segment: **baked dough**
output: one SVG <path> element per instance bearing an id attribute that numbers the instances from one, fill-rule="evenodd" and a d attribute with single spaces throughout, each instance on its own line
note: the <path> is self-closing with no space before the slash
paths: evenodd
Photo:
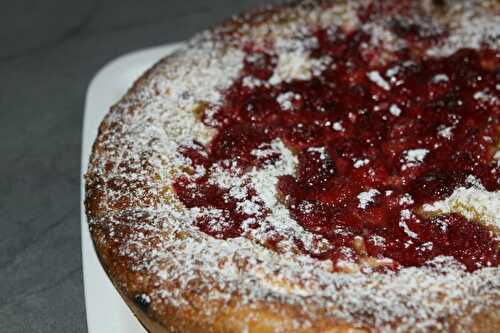
<path id="1" fill-rule="evenodd" d="M 218 186 L 241 188 L 251 181 L 263 208 L 275 219 L 269 222 L 280 237 L 279 246 L 270 246 L 264 229 L 233 236 L 225 235 L 225 216 L 215 215 L 206 231 L 195 222 L 199 214 L 217 214 L 191 202 L 189 208 L 179 196 L 174 184 L 180 179 L 202 177 L 207 171 L 182 154 L 182 147 L 212 147 L 218 131 L 217 113 L 224 105 L 228 90 L 239 81 L 252 49 L 274 55 L 274 71 L 267 80 L 251 77 L 242 78 L 248 89 L 312 80 L 333 63 L 314 56 L 317 41 L 312 36 L 314 31 L 362 31 L 371 37 L 365 41 L 366 61 L 373 69 L 368 76 L 376 91 L 389 91 L 397 82 L 377 70 L 397 61 L 402 51 L 417 59 L 449 57 L 463 49 L 487 49 L 495 55 L 485 67 L 496 74 L 496 90 L 478 92 L 476 101 L 483 104 L 497 126 L 491 137 L 489 157 L 498 159 L 499 126 L 500 6 L 498 1 L 325 1 L 317 0 L 270 7 L 242 14 L 209 31 L 198 34 L 183 48 L 160 61 L 138 79 L 128 92 L 109 112 L 100 126 L 86 176 L 86 206 L 91 234 L 99 258 L 114 285 L 145 327 L 152 332 L 189 333 L 226 332 L 336 332 L 500 332 L 500 275 L 498 247 L 499 210 L 498 173 L 492 176 L 497 184 L 484 185 L 474 176 L 456 186 L 452 195 L 426 204 L 411 213 L 427 217 L 455 213 L 484 228 L 495 249 L 490 255 L 496 260 L 470 270 L 451 256 L 437 255 L 421 265 L 402 265 L 385 270 L 376 269 L 395 262 L 391 258 L 367 255 L 352 262 L 327 260 L 302 252 L 293 240 L 299 239 L 309 252 L 319 251 L 330 244 L 297 222 L 276 189 L 279 177 L 297 173 L 297 153 L 281 140 L 274 140 L 255 154 L 277 154 L 278 158 L 263 174 L 258 167 L 235 176 L 219 170 Z M 422 161 L 424 150 L 415 149 L 405 154 L 408 169 Z M 379 190 L 370 189 L 358 194 L 360 210 L 366 208 Z M 284 95 L 278 103 L 285 110 L 293 107 L 293 95 Z M 408 46 L 408 36 L 416 26 L 423 41 L 417 40 Z M 355 237 L 351 250 L 364 252 L 364 243 Z M 388 117 L 400 115 L 401 108 L 385 106 Z M 401 34 L 390 25 L 397 18 Z M 352 162 L 362 168 L 367 162 L 362 159 Z M 449 136 L 451 129 L 442 127 L 442 136 Z M 343 124 L 332 124 L 333 130 L 343 130 Z M 401 229 L 412 235 L 406 224 Z M 448 80 L 443 76 L 435 80 Z"/>

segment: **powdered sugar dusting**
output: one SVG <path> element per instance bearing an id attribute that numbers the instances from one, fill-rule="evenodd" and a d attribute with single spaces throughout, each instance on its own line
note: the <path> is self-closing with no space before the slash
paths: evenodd
<path id="1" fill-rule="evenodd" d="M 369 204 L 373 202 L 375 197 L 381 193 L 376 189 L 371 189 L 365 192 L 361 192 L 357 197 L 359 201 L 358 207 L 362 209 L 368 208 Z"/>
<path id="2" fill-rule="evenodd" d="M 159 311 L 164 304 L 195 309 L 214 319 L 219 311 L 236 299 L 243 305 L 255 304 L 261 301 L 297 305 L 307 319 L 293 324 L 298 329 L 314 327 L 315 319 L 330 316 L 359 326 L 374 327 L 381 332 L 419 332 L 448 330 L 453 319 L 458 322 L 457 331 L 466 331 L 467 315 L 500 305 L 499 268 L 484 268 L 470 273 L 452 257 L 439 256 L 418 268 L 403 268 L 394 273 L 335 272 L 331 262 L 299 254 L 295 250 L 297 240 L 311 253 L 321 253 L 328 245 L 321 237 L 307 231 L 296 222 L 278 198 L 276 186 L 278 177 L 295 173 L 297 158 L 279 139 L 251 151 L 257 157 L 279 156 L 258 168 L 240 170 L 236 165 L 210 169 L 189 167 L 190 161 L 179 152 L 180 147 L 205 146 L 216 132 L 198 119 L 199 110 L 203 108 L 210 126 L 211 116 L 223 102 L 223 93 L 238 77 L 243 66 L 243 51 L 214 42 L 209 32 L 196 37 L 191 46 L 156 66 L 106 117 L 90 164 L 87 183 L 102 192 L 88 194 L 89 197 L 101 195 L 96 213 L 88 217 L 97 244 L 115 243 L 118 249 L 117 265 L 123 265 L 132 273 L 141 272 L 149 278 L 134 282 L 146 291 L 140 298 Z M 222 240 L 199 231 L 194 221 L 201 216 L 209 218 L 209 228 L 224 230 L 230 222 L 223 210 L 212 208 L 187 208 L 176 198 L 171 187 L 172 179 L 178 175 L 197 178 L 209 175 L 210 181 L 227 190 L 228 195 L 237 202 L 237 209 L 252 217 L 243 223 L 243 236 Z M 330 59 L 313 57 L 309 50 L 311 39 L 304 45 L 287 42 L 289 35 L 298 31 L 296 25 L 287 32 L 281 25 L 277 31 L 284 36 L 279 53 L 277 68 L 268 82 L 250 76 L 242 80 L 246 87 L 285 83 L 294 80 L 309 80 L 332 64 Z M 499 229 L 499 192 L 487 192 L 481 184 L 473 183 L 463 187 L 458 187 L 449 198 L 423 207 L 423 212 L 435 214 L 455 212 Z M 485 42 L 498 49 L 498 17 L 464 15 L 446 40 L 427 53 L 434 56 L 448 54 L 461 47 L 478 47 Z M 326 25 L 337 19 L 347 27 L 360 24 L 351 4 L 328 9 L 307 10 L 301 13 L 305 21 Z M 365 25 L 363 30 L 372 32 L 371 43 L 391 49 L 405 46 L 384 24 Z M 387 73 L 371 72 L 367 78 L 386 93 L 397 86 L 397 68 Z M 425 147 L 403 152 L 402 168 L 418 166 L 430 152 Z M 359 208 L 368 209 L 384 191 L 372 188 L 358 194 Z M 417 235 L 406 222 L 417 213 L 404 208 L 401 212 L 400 227 L 413 240 Z M 275 96 L 283 111 L 290 111 L 298 95 Z M 283 238 L 274 252 L 263 244 L 274 232 Z M 477 99 L 490 103 L 494 91 L 478 91 Z M 445 126 L 437 129 L 443 138 L 451 138 L 454 127 Z M 411 196 L 401 195 L 397 201 L 402 206 L 413 203 Z M 355 168 L 371 165 L 369 159 L 352 160 Z M 332 131 L 341 133 L 346 129 L 340 121 L 331 124 Z M 367 241 L 384 245 L 385 238 L 373 234 Z M 400 106 L 391 106 L 388 111 L 395 117 L 403 114 Z M 258 36 L 269 34 L 269 29 L 261 26 L 252 31 Z M 312 213 L 311 203 L 303 202 L 302 211 Z M 200 304 L 196 304 L 188 292 L 197 291 Z M 433 244 L 428 242 L 420 245 L 424 251 L 431 251 Z M 204 306 L 210 302 L 221 302 L 218 308 Z M 443 76 L 436 76 L 435 83 L 448 82 Z M 263 221 L 256 228 L 253 218 Z"/>
<path id="3" fill-rule="evenodd" d="M 301 98 L 300 94 L 292 93 L 294 92 L 288 92 L 283 94 L 282 94 L 277 97 L 277 101 L 280 105 L 282 110 L 287 111 L 292 110 L 294 106 L 294 101 L 299 101 Z"/>
<path id="4" fill-rule="evenodd" d="M 468 48 L 477 49 L 484 45 L 488 45 L 492 49 L 500 49 L 500 17 L 498 12 L 498 8 L 494 10 L 494 0 L 488 1 L 477 2 L 471 1 L 450 1 L 447 17 L 451 22 L 449 27 L 450 33 L 448 37 L 442 42 L 427 51 L 428 54 L 434 56 L 444 56 L 449 55 L 463 48 Z"/>
<path id="5" fill-rule="evenodd" d="M 397 117 L 401 115 L 402 111 L 400 107 L 398 105 L 394 104 L 392 104 L 389 109 L 389 112 L 393 115 Z"/>
<path id="6" fill-rule="evenodd" d="M 288 82 L 292 80 L 309 80 L 312 76 L 320 74 L 328 64 L 331 61 L 327 58 L 321 59 L 313 59 L 308 52 L 300 49 L 290 52 L 280 52 L 277 67 L 273 75 L 269 80 L 269 84 L 275 85 L 284 82 Z"/>
<path id="7" fill-rule="evenodd" d="M 410 238 L 417 239 L 418 237 L 418 235 L 410 229 L 406 222 L 406 220 L 407 220 L 412 217 L 412 213 L 410 210 L 406 209 L 405 209 L 400 212 L 401 217 L 400 220 L 399 225 Z"/>
<path id="8" fill-rule="evenodd" d="M 405 151 L 403 154 L 402 160 L 403 164 L 402 166 L 402 170 L 405 170 L 411 167 L 416 166 L 423 162 L 426 156 L 429 152 L 429 149 L 419 148 L 418 149 L 414 149 Z"/>
<path id="9" fill-rule="evenodd" d="M 457 188 L 449 197 L 444 200 L 438 201 L 432 204 L 426 204 L 422 207 L 424 212 L 433 213 L 458 213 L 470 220 L 475 220 L 500 231 L 500 194 L 498 191 L 494 192 L 487 191 L 484 186 L 477 182 L 473 176 L 468 177 L 469 186 L 462 186 Z"/>
<path id="10" fill-rule="evenodd" d="M 368 78 L 373 82 L 383 89 L 385 90 L 389 90 L 391 89 L 390 85 L 381 75 L 378 71 L 373 71 L 368 73 Z"/>
<path id="11" fill-rule="evenodd" d="M 274 140 L 270 145 L 266 145 L 261 148 L 253 150 L 252 154 L 257 157 L 266 157 L 277 154 L 278 159 L 260 168 L 255 168 L 243 174 L 236 165 L 230 169 L 217 166 L 211 172 L 210 182 L 224 189 L 229 189 L 229 193 L 234 199 L 243 200 L 238 202 L 239 209 L 243 212 L 254 217 L 247 220 L 243 226 L 243 235 L 262 243 L 279 235 L 282 239 L 279 243 L 280 248 L 287 251 L 295 247 L 294 241 L 300 240 L 307 250 L 314 252 L 319 249 L 324 250 L 327 242 L 322 240 L 321 237 L 307 232 L 290 217 L 288 210 L 278 199 L 276 186 L 279 176 L 294 174 L 297 161 L 296 157 L 286 148 L 281 140 Z M 225 221 L 218 216 L 218 210 L 214 209 L 213 215 L 219 218 L 214 223 L 221 223 L 218 227 L 223 229 Z M 256 195 L 245 201 L 244 199 L 251 190 L 255 190 Z M 257 219 L 261 221 L 258 227 L 251 227 L 256 223 Z M 198 208 L 191 208 L 193 213 L 198 212 Z M 263 212 L 269 212 L 264 217 Z"/>

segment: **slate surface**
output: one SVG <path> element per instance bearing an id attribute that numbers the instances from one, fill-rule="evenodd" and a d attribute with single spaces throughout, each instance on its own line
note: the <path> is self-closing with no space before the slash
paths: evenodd
<path id="1" fill-rule="evenodd" d="M 112 1 L 24 0 L 8 1 L 2 0 L 0 15 L 0 270 L 0 332 L 86 332 L 80 248 L 79 215 L 80 149 L 83 105 L 87 85 L 97 70 L 110 60 L 124 53 L 141 48 L 182 40 L 234 13 L 267 1 L 236 0 L 150 0 L 146 1 L 128 0 Z"/>

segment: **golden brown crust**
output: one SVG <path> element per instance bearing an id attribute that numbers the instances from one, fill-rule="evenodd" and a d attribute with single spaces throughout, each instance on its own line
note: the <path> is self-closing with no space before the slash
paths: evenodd
<path id="1" fill-rule="evenodd" d="M 196 333 L 218 332 L 223 333 L 252 332 L 265 333 L 282 332 L 310 333 L 314 332 L 337 333 L 366 333 L 375 331 L 329 318 L 314 321 L 310 327 L 306 328 L 297 327 L 292 323 L 309 319 L 296 307 L 285 304 L 260 302 L 256 304 L 242 305 L 236 296 L 229 302 L 208 304 L 197 298 L 197 294 L 192 292 L 184 296 L 197 306 L 182 308 L 162 304 L 160 308 L 152 311 L 138 300 L 139 295 L 147 294 L 157 287 L 147 272 L 130 272 L 130 261 L 117 253 L 118 246 L 110 239 L 106 224 L 98 224 L 91 229 L 99 259 L 120 294 L 144 326 L 152 333 L 183 333 L 187 332 Z M 128 234 L 134 233 L 129 227 L 121 226 L 115 229 L 117 239 L 122 238 L 119 233 Z M 215 316 L 207 318 L 204 307 L 212 307 L 220 307 Z M 162 286 L 167 290 L 177 286 Z"/>
<path id="2" fill-rule="evenodd" d="M 389 291 L 390 300 L 397 299 L 401 304 L 385 304 L 382 291 L 376 300 L 369 295 L 356 301 L 366 302 L 366 313 L 345 311 L 336 299 L 325 301 L 315 291 L 325 287 L 301 285 L 301 272 L 294 272 L 295 258 L 283 264 L 288 275 L 280 275 L 281 261 L 273 257 L 271 267 L 255 264 L 239 252 L 224 251 L 216 262 L 221 268 L 238 271 L 236 280 L 223 280 L 227 277 L 221 273 L 197 271 L 206 267 L 195 260 L 204 260 L 199 247 L 215 254 L 212 241 L 188 228 L 179 227 L 174 221 L 185 208 L 176 199 L 168 180 L 182 168 L 173 162 L 170 149 L 162 158 L 161 135 L 153 131 L 142 134 L 149 124 L 163 120 L 168 138 L 179 144 L 172 136 L 193 136 L 202 141 L 212 135 L 209 129 L 193 127 L 192 132 L 178 134 L 186 124 L 191 127 L 196 118 L 192 111 L 212 95 L 199 92 L 185 98 L 185 92 L 172 92 L 173 80 L 192 80 L 190 74 L 200 78 L 194 85 L 207 83 L 207 77 L 226 72 L 228 64 L 235 67 L 233 76 L 239 72 L 235 63 L 242 61 L 231 45 L 245 37 L 261 40 L 273 39 L 278 35 L 287 36 L 290 22 L 324 24 L 340 13 L 325 10 L 332 6 L 332 1 L 307 1 L 285 6 L 268 8 L 232 19 L 213 31 L 196 37 L 188 47 L 164 59 L 139 78 L 123 99 L 115 105 L 100 126 L 86 177 L 86 208 L 95 247 L 101 262 L 113 283 L 144 326 L 151 332 L 189 333 L 284 332 L 307 333 L 311 332 L 346 333 L 419 331 L 426 332 L 500 332 L 500 300 L 498 270 L 485 271 L 476 277 L 467 277 L 459 271 L 454 271 L 468 290 L 443 298 L 456 312 L 438 307 L 442 313 L 417 313 L 418 309 L 432 312 L 433 308 L 420 307 L 403 298 L 418 294 L 418 290 Z M 189 106 L 161 100 L 163 110 L 156 110 L 156 101 L 163 95 L 184 99 Z M 440 297 L 429 293 L 415 298 L 416 302 L 439 302 Z M 377 316 L 375 306 L 404 307 L 400 312 L 381 308 L 389 317 Z M 305 262 L 313 277 L 323 275 L 318 265 Z M 360 276 L 350 283 L 360 283 L 360 291 L 373 283 Z M 176 125 L 168 122 L 173 111 L 178 116 L 185 122 Z M 345 302 L 354 290 L 351 285 L 345 295 L 340 287 L 339 298 Z M 351 25 L 346 3 L 341 1 L 345 13 L 344 24 Z M 411 280 L 410 273 L 393 284 L 399 286 Z M 205 67 L 220 67 L 213 72 L 197 75 Z M 445 287 L 460 285 L 454 282 L 438 280 Z M 422 272 L 422 286 L 432 288 Z M 414 327 L 406 316 L 415 311 Z M 274 255 L 253 250 L 264 258 Z M 353 308 L 363 308 L 363 304 L 351 304 Z M 180 270 L 187 264 L 191 265 L 189 271 Z M 468 292 L 472 294 L 470 299 L 461 299 Z M 228 58 L 214 64 L 214 58 Z M 183 247 L 182 240 L 193 240 Z M 216 88 L 231 83 L 223 81 Z M 189 256 L 189 245 L 195 255 Z M 246 275 L 247 268 L 254 275 Z M 261 292 L 259 284 L 266 285 Z M 161 208 L 168 206 L 166 214 Z"/>

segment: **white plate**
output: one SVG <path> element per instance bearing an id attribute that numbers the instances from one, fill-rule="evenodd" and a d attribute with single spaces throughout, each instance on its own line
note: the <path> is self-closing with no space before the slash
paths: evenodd
<path id="1" fill-rule="evenodd" d="M 162 46 L 146 49 L 127 54 L 112 61 L 102 68 L 95 76 L 88 87 L 85 104 L 82 148 L 81 181 L 81 227 L 82 257 L 87 323 L 89 333 L 108 333 L 112 332 L 129 333 L 146 333 L 144 329 L 115 289 L 101 266 L 96 254 L 89 234 L 83 202 L 84 198 L 84 188 L 83 175 L 86 170 L 93 142 L 97 134 L 98 127 L 102 119 L 109 109 L 111 105 L 118 101 L 137 78 L 157 61 L 177 48 L 181 44 L 170 44 Z"/>

